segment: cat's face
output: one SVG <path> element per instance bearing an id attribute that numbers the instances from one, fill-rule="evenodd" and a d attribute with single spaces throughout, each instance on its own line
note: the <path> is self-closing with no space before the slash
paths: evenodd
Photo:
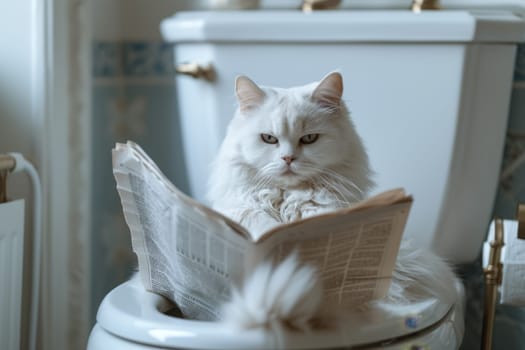
<path id="1" fill-rule="evenodd" d="M 236 91 L 239 104 L 239 109 L 229 128 L 228 135 L 239 161 L 257 171 L 257 180 L 280 186 L 296 186 L 306 182 L 322 182 L 323 178 L 332 178 L 335 169 L 360 157 L 360 153 L 352 156 L 354 146 L 359 146 L 358 153 L 362 151 L 359 139 L 348 117 L 348 112 L 341 100 L 342 90 L 342 79 L 340 73 L 331 73 L 320 82 L 290 89 L 268 88 L 261 88 L 246 77 L 238 77 L 236 84 Z"/>

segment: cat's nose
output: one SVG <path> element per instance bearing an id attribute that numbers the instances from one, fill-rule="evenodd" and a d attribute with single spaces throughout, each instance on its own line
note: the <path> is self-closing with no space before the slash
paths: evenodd
<path id="1" fill-rule="evenodd" d="M 291 164 L 294 159 L 295 161 L 295 157 L 291 156 L 283 156 L 282 159 L 287 163 L 285 164 L 289 165 Z"/>

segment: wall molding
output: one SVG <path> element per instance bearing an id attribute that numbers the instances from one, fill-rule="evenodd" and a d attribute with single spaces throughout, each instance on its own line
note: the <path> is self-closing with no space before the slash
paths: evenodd
<path id="1" fill-rule="evenodd" d="M 32 0 L 35 9 L 32 32 L 35 42 L 33 61 L 33 74 L 36 86 L 33 93 L 33 103 L 42 129 L 35 130 L 40 148 L 42 182 L 44 189 L 44 222 L 42 287 L 40 326 L 41 349 L 80 349 L 85 348 L 89 328 L 90 254 L 90 178 L 90 93 L 89 50 L 91 39 L 90 2 L 86 0 Z"/>
<path id="2" fill-rule="evenodd" d="M 69 28 L 71 33 L 70 44 L 70 71 L 68 84 L 70 88 L 70 137 L 68 145 L 71 164 L 70 168 L 71 176 L 69 184 L 69 193 L 70 207 L 68 264 L 69 268 L 69 314 L 68 349 L 84 349 L 87 340 L 90 324 L 90 314 L 91 286 L 90 282 L 91 232 L 91 170 L 92 166 L 91 147 L 91 122 L 92 118 L 91 107 L 91 63 L 92 21 L 91 0 L 73 0 L 71 4 Z"/>

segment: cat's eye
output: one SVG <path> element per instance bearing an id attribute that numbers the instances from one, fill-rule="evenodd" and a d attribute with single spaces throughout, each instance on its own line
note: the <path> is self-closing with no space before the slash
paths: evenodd
<path id="1" fill-rule="evenodd" d="M 276 144 L 278 141 L 279 140 L 275 137 L 269 134 L 261 134 L 261 138 L 265 143 L 272 144 Z"/>
<path id="2" fill-rule="evenodd" d="M 311 144 L 318 140 L 319 134 L 307 134 L 300 138 L 300 143 L 303 144 Z"/>

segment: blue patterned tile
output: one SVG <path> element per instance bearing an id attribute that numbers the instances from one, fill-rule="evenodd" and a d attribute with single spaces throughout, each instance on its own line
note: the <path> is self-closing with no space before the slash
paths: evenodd
<path id="1" fill-rule="evenodd" d="M 114 77 L 122 75 L 122 44 L 119 42 L 96 42 L 93 46 L 93 77 Z"/>
<path id="2" fill-rule="evenodd" d="M 147 76 L 151 71 L 151 67 L 152 63 L 156 58 L 152 55 L 150 43 L 140 42 L 136 43 L 134 42 L 124 44 L 123 60 L 124 68 L 124 74 L 127 76 Z"/>
<path id="3" fill-rule="evenodd" d="M 525 138 L 508 135 L 506 142 L 500 180 L 499 188 L 495 204 L 494 215 L 508 219 L 514 219 L 518 203 L 525 202 L 525 163 L 515 167 L 516 161 L 525 151 Z"/>
<path id="4" fill-rule="evenodd" d="M 518 132 L 525 132 L 525 84 L 523 87 L 519 86 L 514 88 L 512 92 L 510 108 L 508 127 L 509 131 Z"/>
<path id="5" fill-rule="evenodd" d="M 525 81 L 525 43 L 521 43 L 523 44 L 518 45 L 518 48 L 516 58 L 516 62 L 514 76 L 514 80 L 517 81 Z"/>
<path id="6" fill-rule="evenodd" d="M 172 77 L 174 72 L 173 63 L 173 52 L 172 45 L 162 42 L 152 41 L 117 41 L 115 42 L 95 42 L 93 45 L 93 76 L 105 78 L 120 77 Z"/>

